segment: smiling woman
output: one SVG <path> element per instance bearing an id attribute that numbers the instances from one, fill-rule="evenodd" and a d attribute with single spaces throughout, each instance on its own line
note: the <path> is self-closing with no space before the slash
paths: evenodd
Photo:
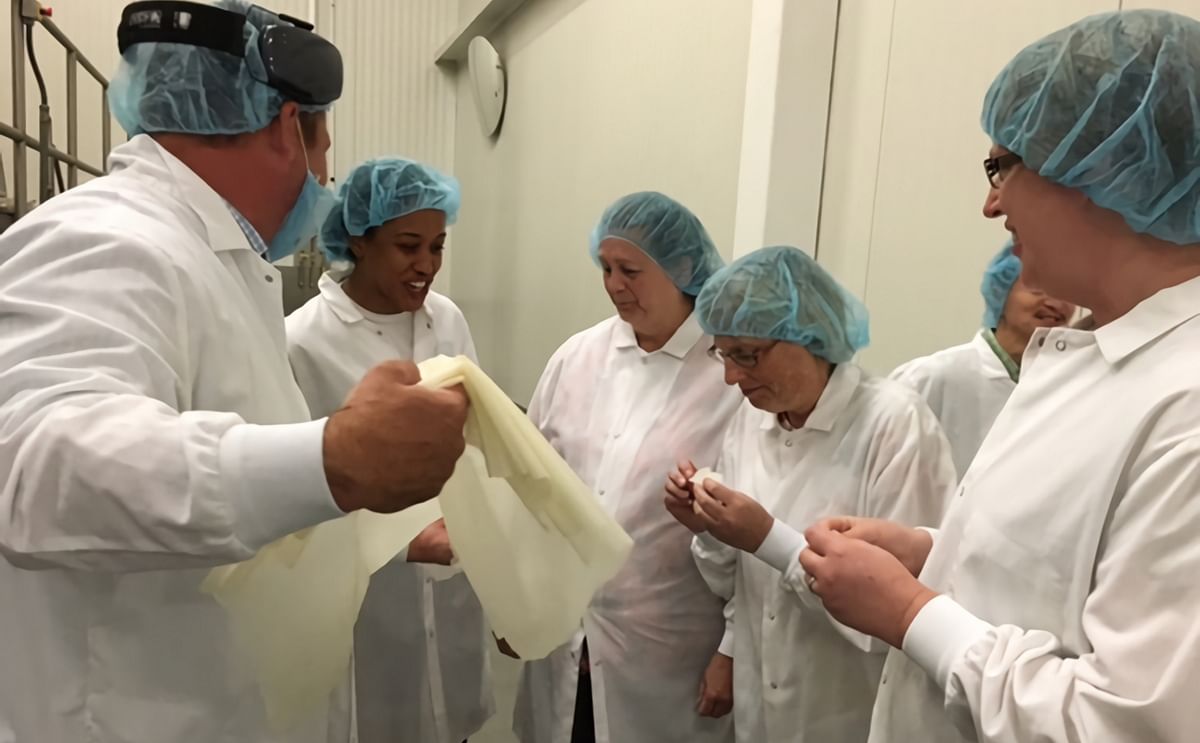
<path id="1" fill-rule="evenodd" d="M 429 167 L 403 158 L 370 160 L 354 169 L 339 190 L 336 207 L 323 226 L 322 247 L 333 262 L 350 263 L 350 275 L 340 279 L 329 273 L 320 279 L 320 294 L 287 318 L 289 356 L 294 374 L 314 417 L 327 415 L 341 407 L 349 391 L 373 365 L 398 358 L 420 362 L 438 355 L 475 357 L 475 348 L 463 314 L 451 300 L 430 290 L 441 267 L 447 225 L 454 222 L 461 202 L 457 182 Z M 406 738 L 437 743 L 456 743 L 476 733 L 493 709 L 486 649 L 488 642 L 481 606 L 462 572 L 449 578 L 427 564 L 448 564 L 454 555 L 443 523 L 438 521 L 416 537 L 405 552 L 372 576 L 355 631 L 355 677 L 359 740 L 370 743 Z"/>

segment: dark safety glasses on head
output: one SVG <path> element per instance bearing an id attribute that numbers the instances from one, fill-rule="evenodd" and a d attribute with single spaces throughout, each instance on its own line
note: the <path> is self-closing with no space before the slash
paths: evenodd
<path id="1" fill-rule="evenodd" d="M 260 29 L 258 47 L 266 73 L 266 80 L 258 80 L 282 93 L 286 98 L 302 105 L 329 106 L 341 96 L 343 82 L 342 57 L 334 45 L 314 32 L 311 24 L 253 6 L 251 12 L 259 10 L 279 20 Z M 205 4 L 183 0 L 145 0 L 132 3 L 124 9 L 118 31 L 118 46 L 122 54 L 131 46 L 142 43 L 172 43 L 203 47 L 241 58 L 245 57 L 244 26 L 249 22 L 246 15 Z"/>

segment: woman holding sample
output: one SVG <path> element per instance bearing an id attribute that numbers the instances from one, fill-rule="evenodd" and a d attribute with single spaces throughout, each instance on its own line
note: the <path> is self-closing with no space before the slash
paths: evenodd
<path id="1" fill-rule="evenodd" d="M 741 396 L 723 385 L 720 370 L 705 357 L 712 340 L 703 333 L 693 315 L 696 294 L 723 262 L 699 219 L 682 205 L 657 192 L 626 195 L 610 206 L 591 235 L 590 247 L 617 315 L 571 338 L 552 356 L 534 394 L 528 415 L 634 541 L 633 552 L 620 573 L 596 594 L 576 637 L 545 659 L 525 664 L 513 726 L 523 743 L 566 743 L 570 741 L 685 743 L 728 743 L 732 740 L 732 659 L 718 648 L 725 629 L 725 599 L 709 591 L 690 555 L 691 534 L 662 510 L 661 476 L 683 454 L 714 457 Z"/>
<path id="2" fill-rule="evenodd" d="M 799 531 L 827 512 L 891 518 L 910 525 L 937 524 L 957 482 L 947 442 L 934 415 L 916 393 L 898 383 L 870 376 L 851 360 L 868 341 L 867 310 L 804 252 L 792 247 L 772 247 L 753 252 L 713 276 L 697 300 L 696 316 L 704 330 L 716 337 L 711 355 L 723 368 L 726 380 L 746 397 L 729 428 L 717 467 L 727 484 L 697 476 L 689 465 L 670 475 L 666 508 L 698 534 L 693 547 L 700 570 L 714 590 L 734 594 L 735 726 L 740 743 L 865 743 L 886 647 L 835 622 L 805 586 L 798 558 L 806 542 Z M 697 454 L 691 461 L 708 464 L 715 460 Z"/>

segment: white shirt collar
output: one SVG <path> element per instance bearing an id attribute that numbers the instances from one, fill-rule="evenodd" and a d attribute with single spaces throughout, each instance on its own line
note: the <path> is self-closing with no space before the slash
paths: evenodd
<path id="1" fill-rule="evenodd" d="M 1010 379 L 1010 375 L 1001 360 L 997 356 L 983 335 L 984 331 L 980 330 L 974 337 L 970 344 L 980 357 L 985 378 L 994 379 Z"/>
<path id="2" fill-rule="evenodd" d="M 693 313 L 681 325 L 666 344 L 659 350 L 651 353 L 663 353 L 678 359 L 683 360 L 704 334 Z M 639 348 L 636 335 L 631 325 L 619 319 L 615 332 L 616 338 L 615 344 L 618 349 Z"/>
<path id="3" fill-rule="evenodd" d="M 138 159 L 157 156 L 180 187 L 182 197 L 206 226 L 210 246 L 214 252 L 242 249 L 256 250 L 249 236 L 240 226 L 228 207 L 228 203 L 203 179 L 149 135 L 139 133 L 125 145 L 131 157 Z M 242 240 L 226 239 L 233 234 L 240 236 Z"/>
<path id="4" fill-rule="evenodd" d="M 832 430 L 845 410 L 862 380 L 863 371 L 853 363 L 847 362 L 837 366 L 830 377 L 816 405 L 802 428 L 808 430 L 828 432 Z M 768 415 L 763 418 L 762 429 L 767 430 L 777 427 L 783 428 L 777 416 Z"/>
<path id="5" fill-rule="evenodd" d="M 1143 301 L 1123 316 L 1094 331 L 1095 339 L 1103 357 L 1111 365 L 1116 365 L 1175 328 L 1200 314 L 1200 278 L 1195 278 L 1181 284 L 1164 289 Z"/>
<path id="6" fill-rule="evenodd" d="M 319 278 L 318 287 L 322 298 L 342 323 L 351 324 L 363 321 L 368 319 L 363 309 L 346 294 L 341 282 L 327 272 Z M 429 323 L 433 321 L 428 301 L 414 315 L 414 321 L 421 320 Z"/>

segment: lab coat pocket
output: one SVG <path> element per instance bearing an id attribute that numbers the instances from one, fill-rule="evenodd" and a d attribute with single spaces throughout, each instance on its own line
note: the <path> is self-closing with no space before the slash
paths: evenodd
<path id="1" fill-rule="evenodd" d="M 950 580 L 951 593 L 959 603 L 993 624 L 1012 624 L 1027 629 L 1043 629 L 1057 634 L 1062 631 L 1069 584 L 1054 566 L 1051 550 L 1035 548 L 1002 529 L 993 514 L 979 513 L 974 516 L 965 527 L 958 560 Z"/>

